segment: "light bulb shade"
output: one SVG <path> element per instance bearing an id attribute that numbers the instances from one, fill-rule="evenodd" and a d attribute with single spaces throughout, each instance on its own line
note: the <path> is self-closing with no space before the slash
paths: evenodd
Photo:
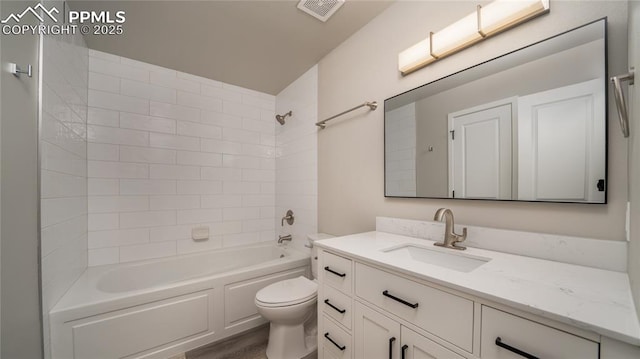
<path id="1" fill-rule="evenodd" d="M 480 30 L 486 34 L 490 34 L 501 31 L 517 24 L 541 13 L 549 9 L 549 0 L 496 0 L 480 9 Z"/>
<path id="2" fill-rule="evenodd" d="M 398 57 L 399 65 L 399 69 L 401 73 L 405 74 L 416 70 L 436 60 L 430 54 L 430 40 L 428 36 L 427 38 L 401 52 Z"/>
<path id="3" fill-rule="evenodd" d="M 465 47 L 469 46 L 482 38 L 482 37 L 478 31 L 478 15 L 474 12 L 439 31 L 433 34 L 432 45 L 432 54 L 438 57 L 445 56 Z"/>

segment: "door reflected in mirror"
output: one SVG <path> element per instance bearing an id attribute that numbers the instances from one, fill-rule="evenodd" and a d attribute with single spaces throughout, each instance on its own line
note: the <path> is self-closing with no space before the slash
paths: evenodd
<path id="1" fill-rule="evenodd" d="M 606 19 L 601 19 L 406 92 L 385 101 L 385 197 L 451 198 L 561 202 L 606 203 Z"/>

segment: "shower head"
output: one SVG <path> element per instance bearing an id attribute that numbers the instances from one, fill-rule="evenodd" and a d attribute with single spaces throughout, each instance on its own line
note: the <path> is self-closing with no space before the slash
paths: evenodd
<path id="1" fill-rule="evenodd" d="M 285 123 L 285 118 L 288 116 L 292 116 L 292 111 L 290 111 L 282 115 L 275 115 L 276 120 L 282 125 L 286 124 Z"/>

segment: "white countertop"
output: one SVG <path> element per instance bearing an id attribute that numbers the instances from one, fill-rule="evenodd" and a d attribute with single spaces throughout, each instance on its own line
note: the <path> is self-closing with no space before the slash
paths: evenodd
<path id="1" fill-rule="evenodd" d="M 412 244 L 431 247 L 434 241 L 381 232 L 369 232 L 334 238 L 314 242 L 318 247 L 351 257 L 473 295 L 590 331 L 635 345 L 640 345 L 640 327 L 631 293 L 628 275 L 624 273 L 515 255 L 469 247 L 463 254 L 484 257 L 492 260 L 467 273 L 461 272 L 417 261 L 402 261 L 380 250 L 403 244 Z M 449 253 L 459 253 L 451 249 L 441 249 Z"/>

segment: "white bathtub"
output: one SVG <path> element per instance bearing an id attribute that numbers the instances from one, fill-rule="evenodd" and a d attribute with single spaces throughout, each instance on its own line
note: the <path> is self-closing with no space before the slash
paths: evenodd
<path id="1" fill-rule="evenodd" d="M 53 359 L 144 358 L 166 358 L 260 325 L 266 322 L 258 313 L 254 303 L 255 292 L 267 285 L 280 280 L 309 274 L 309 254 L 292 249 L 268 244 L 238 247 L 170 258 L 88 268 L 50 312 L 51 355 Z"/>

